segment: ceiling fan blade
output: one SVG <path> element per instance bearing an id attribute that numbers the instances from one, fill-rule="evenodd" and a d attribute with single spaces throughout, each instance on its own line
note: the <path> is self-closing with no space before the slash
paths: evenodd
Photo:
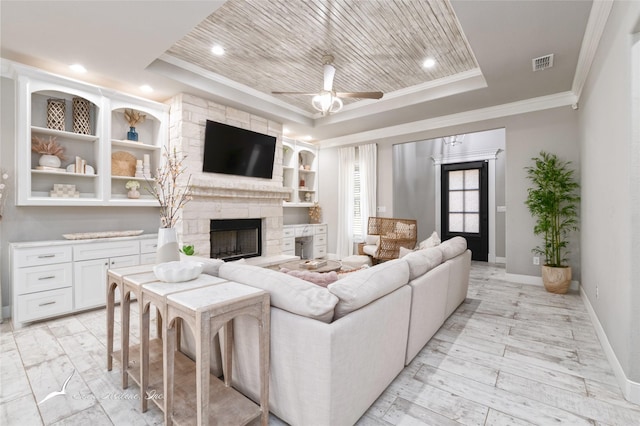
<path id="1" fill-rule="evenodd" d="M 339 98 L 357 98 L 376 99 L 380 99 L 384 96 L 382 92 L 335 92 L 335 96 Z"/>
<path id="2" fill-rule="evenodd" d="M 334 78 L 336 70 L 331 64 L 325 64 L 324 67 L 324 81 L 323 90 L 326 91 L 332 91 L 333 83 Z"/>
<path id="3" fill-rule="evenodd" d="M 314 96 L 318 94 L 318 92 L 296 92 L 278 91 L 272 91 L 271 94 L 278 95 L 303 95 Z"/>

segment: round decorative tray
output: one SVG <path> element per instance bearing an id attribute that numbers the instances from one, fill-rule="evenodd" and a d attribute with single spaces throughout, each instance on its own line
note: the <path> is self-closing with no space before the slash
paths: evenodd
<path id="1" fill-rule="evenodd" d="M 114 176 L 121 176 L 134 177 L 136 170 L 136 157 L 130 153 L 125 151 L 117 151 L 112 153 L 111 164 L 111 174 Z"/>

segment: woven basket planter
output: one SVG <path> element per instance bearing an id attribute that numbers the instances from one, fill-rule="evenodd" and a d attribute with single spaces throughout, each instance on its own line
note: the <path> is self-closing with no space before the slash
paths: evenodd
<path id="1" fill-rule="evenodd" d="M 91 134 L 90 115 L 91 103 L 87 100 L 83 98 L 79 97 L 74 97 L 72 101 L 73 121 L 73 132 L 81 134 Z"/>
<path id="2" fill-rule="evenodd" d="M 544 265 L 546 266 L 542 266 L 542 277 L 545 288 L 548 292 L 559 294 L 565 294 L 569 289 L 572 277 L 572 272 L 571 267 L 553 267 Z"/>
<path id="3" fill-rule="evenodd" d="M 47 100 L 47 127 L 51 129 L 63 131 L 65 130 L 65 100 L 63 99 L 51 98 Z"/>

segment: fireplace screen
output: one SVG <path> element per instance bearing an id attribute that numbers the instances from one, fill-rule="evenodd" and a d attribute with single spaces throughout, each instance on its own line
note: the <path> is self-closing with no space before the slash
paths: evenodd
<path id="1" fill-rule="evenodd" d="M 227 261 L 243 258 L 255 257 L 261 255 L 261 219 L 233 219 L 229 220 L 210 220 L 210 257 L 221 259 Z"/>

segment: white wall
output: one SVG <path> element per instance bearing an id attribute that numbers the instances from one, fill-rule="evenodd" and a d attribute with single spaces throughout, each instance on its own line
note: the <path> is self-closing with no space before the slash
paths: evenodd
<path id="1" fill-rule="evenodd" d="M 394 144 L 422 140 L 433 139 L 449 135 L 478 132 L 492 129 L 505 128 L 506 136 L 506 170 L 504 179 L 506 183 L 505 202 L 507 206 L 506 219 L 505 252 L 507 260 L 506 269 L 508 273 L 521 275 L 540 276 L 540 267 L 533 265 L 531 249 L 540 244 L 540 240 L 532 232 L 534 221 L 524 204 L 528 183 L 524 169 L 541 150 L 555 153 L 565 160 L 572 161 L 578 176 L 580 167 L 577 112 L 568 106 L 557 108 L 427 131 L 402 138 L 382 140 L 371 140 L 378 144 L 378 206 L 386 206 L 386 212 L 379 215 L 393 217 L 393 177 L 392 150 Z M 337 180 L 338 148 L 326 148 L 321 150 L 320 163 L 320 203 L 323 208 L 325 221 L 329 225 L 328 252 L 335 253 L 336 248 L 337 210 L 336 196 L 337 190 Z M 574 279 L 580 280 L 579 234 L 575 233 L 571 239 L 572 252 L 569 259 L 574 271 Z"/>
<path id="2" fill-rule="evenodd" d="M 640 142 L 638 134 L 640 115 L 638 108 L 638 85 L 640 77 L 640 67 L 632 71 L 633 32 L 639 32 L 640 2 L 615 1 L 580 101 L 579 124 L 581 140 L 582 186 L 582 221 L 583 227 L 581 247 L 583 262 L 583 289 L 593 308 L 621 367 L 629 380 L 640 382 L 640 226 L 638 222 L 640 218 Z M 632 106 L 632 79 L 635 79 L 635 111 Z M 631 137 L 633 128 L 636 132 L 635 140 Z"/>

